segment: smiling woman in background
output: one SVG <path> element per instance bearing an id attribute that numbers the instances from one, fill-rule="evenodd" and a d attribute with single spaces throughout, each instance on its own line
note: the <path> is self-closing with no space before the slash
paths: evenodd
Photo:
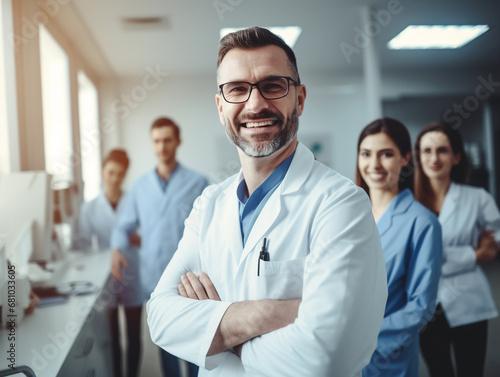
<path id="1" fill-rule="evenodd" d="M 111 277 L 105 287 L 106 297 L 110 299 L 109 317 L 112 342 L 114 377 L 122 377 L 122 360 L 119 334 L 118 303 L 123 305 L 126 319 L 127 369 L 126 377 L 133 377 L 138 376 L 141 347 L 141 318 L 143 297 L 140 288 L 138 252 L 134 248 L 140 244 L 140 236 L 134 235 L 130 237 L 133 248 L 123 251 L 129 267 L 124 278 L 124 282 L 120 282 Z M 90 249 L 92 245 L 92 239 L 96 238 L 100 250 L 110 249 L 110 240 L 112 231 L 119 217 L 125 199 L 125 195 L 121 188 L 122 183 L 129 165 L 129 158 L 124 150 L 116 149 L 111 151 L 104 159 L 102 167 L 102 174 L 104 189 L 96 198 L 83 204 L 80 213 L 74 244 L 79 249 Z"/>
<path id="2" fill-rule="evenodd" d="M 413 182 L 413 171 L 411 167 L 411 143 L 409 133 L 403 124 L 392 118 L 381 118 L 366 126 L 359 137 L 356 178 L 357 184 L 365 190 L 371 199 L 373 213 L 380 234 L 387 272 L 388 298 L 382 326 L 378 338 L 377 347 L 368 365 L 363 371 L 363 377 L 378 376 L 395 376 L 418 377 L 419 330 L 423 327 L 434 311 L 442 256 L 441 229 L 436 216 L 415 200 L 411 190 Z"/>
<path id="3" fill-rule="evenodd" d="M 468 162 L 460 133 L 445 124 L 433 123 L 424 128 L 418 136 L 415 145 L 417 168 L 415 191 L 417 199 L 437 215 L 443 231 L 443 249 L 444 253 L 441 278 L 438 293 L 438 305 L 434 318 L 421 334 L 421 350 L 432 377 L 454 377 L 451 354 L 451 345 L 453 347 L 457 376 L 470 376 L 479 377 L 483 375 L 487 338 L 487 320 L 498 316 L 497 311 L 487 279 L 479 265 L 494 259 L 499 250 L 500 230 L 500 214 L 492 196 L 483 189 L 465 185 L 468 174 Z"/>

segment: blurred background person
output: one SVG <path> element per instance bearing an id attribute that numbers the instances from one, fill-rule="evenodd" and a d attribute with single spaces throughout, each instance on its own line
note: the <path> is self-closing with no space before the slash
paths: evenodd
<path id="1" fill-rule="evenodd" d="M 388 296 L 384 317 L 377 342 L 377 347 L 369 363 L 363 370 L 363 377 L 378 376 L 395 376 L 418 377 L 419 361 L 419 331 L 431 317 L 434 312 L 442 258 L 441 228 L 435 215 L 422 205 L 416 201 L 412 193 L 413 181 L 413 172 L 410 136 L 405 126 L 400 122 L 390 117 L 376 120 L 365 127 L 359 136 L 356 177 L 356 183 L 366 191 L 372 203 L 372 210 L 380 234 L 387 272 Z"/>
<path id="2" fill-rule="evenodd" d="M 138 251 L 140 243 L 140 237 L 134 233 L 130 238 L 130 247 L 123 252 L 129 266 L 127 270 L 125 279 L 118 281 L 111 276 L 104 288 L 106 297 L 110 299 L 109 318 L 112 344 L 113 364 L 115 377 L 123 377 L 122 354 L 120 343 L 120 331 L 118 311 L 119 304 L 123 305 L 125 317 L 126 337 L 123 341 L 126 345 L 126 377 L 133 377 L 138 376 L 141 351 L 141 316 L 143 299 L 140 286 Z M 125 196 L 121 186 L 129 165 L 129 159 L 126 152 L 120 149 L 116 149 L 109 152 L 104 159 L 102 166 L 103 190 L 95 199 L 82 205 L 78 222 L 76 238 L 74 244 L 79 249 L 91 249 L 96 239 L 98 248 L 102 250 L 110 249 L 110 242 L 112 231 L 117 222 L 123 207 Z"/>
<path id="3" fill-rule="evenodd" d="M 500 236 L 500 213 L 492 196 L 483 189 L 466 185 L 469 167 L 461 136 L 458 131 L 445 124 L 435 123 L 427 126 L 419 133 L 415 145 L 416 164 L 417 168 L 415 190 L 416 198 L 437 215 L 442 227 L 444 253 L 441 278 L 438 290 L 438 304 L 434 317 L 421 333 L 421 352 L 432 377 L 465 376 L 483 377 L 487 338 L 487 321 L 498 315 L 489 284 L 479 264 L 493 260 L 498 252 Z M 456 365 L 452 365 L 452 348 Z"/>
<path id="4" fill-rule="evenodd" d="M 141 285 L 144 301 L 150 296 L 175 252 L 184 231 L 184 222 L 191 211 L 194 201 L 208 184 L 206 178 L 200 174 L 185 167 L 177 161 L 177 149 L 181 145 L 180 128 L 171 118 L 161 117 L 153 122 L 150 129 L 152 148 L 156 156 L 156 165 L 135 181 L 127 196 L 119 221 L 113 231 L 111 246 L 113 250 L 112 259 L 112 276 L 119 281 L 126 281 L 131 265 L 123 254 L 130 244 L 130 237 L 140 226 L 141 232 L 141 249 L 139 253 Z M 163 377 L 179 377 L 181 372 L 179 359 L 158 347 L 160 355 Z M 198 376 L 198 367 L 189 362 L 187 366 L 190 377 Z"/>

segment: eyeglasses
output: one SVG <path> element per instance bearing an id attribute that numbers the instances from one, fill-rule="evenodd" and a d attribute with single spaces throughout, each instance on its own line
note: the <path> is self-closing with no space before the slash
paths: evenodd
<path id="1" fill-rule="evenodd" d="M 261 80 L 256 83 L 242 82 L 230 82 L 219 85 L 220 91 L 225 101 L 229 103 L 236 104 L 246 102 L 250 97 L 253 87 L 257 87 L 258 90 L 263 98 L 267 100 L 274 100 L 286 97 L 289 91 L 290 82 L 295 85 L 300 85 L 298 82 L 290 77 L 280 76 L 274 76 Z"/>

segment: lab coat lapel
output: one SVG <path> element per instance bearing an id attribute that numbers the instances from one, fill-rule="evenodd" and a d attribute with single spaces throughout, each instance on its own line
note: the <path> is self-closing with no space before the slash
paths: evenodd
<path id="1" fill-rule="evenodd" d="M 281 208 L 281 197 L 279 187 L 271 196 L 259 215 L 250 233 L 242 253 L 240 263 L 243 261 L 250 251 L 254 249 L 257 243 L 261 243 L 278 216 Z"/>
<path id="2" fill-rule="evenodd" d="M 232 184 L 227 189 L 223 191 L 223 195 L 228 199 L 223 201 L 227 203 L 223 211 L 221 223 L 225 225 L 223 230 L 226 235 L 225 240 L 227 240 L 228 246 L 236 264 L 239 260 L 240 261 L 243 250 L 243 244 L 240 224 L 239 215 L 239 201 L 237 195 L 237 187 L 239 183 L 243 178 L 241 170 Z"/>
<path id="3" fill-rule="evenodd" d="M 459 192 L 460 188 L 459 186 L 452 182 L 451 183 L 448 192 L 445 197 L 441 210 L 438 217 L 441 224 L 443 224 L 451 218 L 457 206 L 457 202 L 459 198 L 460 194 Z"/>
<path id="4" fill-rule="evenodd" d="M 114 209 L 112 207 L 105 195 L 104 192 L 101 191 L 99 195 L 99 202 L 100 206 L 104 212 L 103 211 L 104 215 L 105 218 L 110 220 L 111 221 L 115 221 L 116 213 Z"/>
<path id="5" fill-rule="evenodd" d="M 394 221 L 394 217 L 398 215 L 406 212 L 414 199 L 412 194 L 409 189 L 405 189 L 394 198 L 389 205 L 386 210 L 377 223 L 378 230 L 381 237 L 390 229 Z"/>
<path id="6" fill-rule="evenodd" d="M 379 219 L 377 223 L 377 227 L 379 231 L 379 233 L 381 237 L 391 228 L 393 219 L 393 215 L 391 203 L 386 210 Z"/>
<path id="7" fill-rule="evenodd" d="M 287 173 L 281 184 L 271 196 L 259 215 L 250 233 L 243 251 L 240 262 L 244 260 L 249 253 L 254 250 L 257 244 L 262 242 L 262 239 L 267 236 L 269 232 L 280 213 L 282 206 L 283 195 L 289 194 L 299 190 L 309 175 L 314 162 L 314 156 L 303 144 L 299 143 L 294 156 Z M 272 236 L 269 241 L 272 242 Z"/>

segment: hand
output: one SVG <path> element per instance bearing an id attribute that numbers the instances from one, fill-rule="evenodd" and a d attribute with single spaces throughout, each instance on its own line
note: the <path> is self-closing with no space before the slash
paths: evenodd
<path id="1" fill-rule="evenodd" d="M 475 250 L 476 254 L 476 259 L 477 263 L 486 263 L 492 261 L 496 256 L 499 250 L 499 246 L 494 237 L 493 236 L 494 230 L 484 230 L 481 234 L 478 240 L 478 246 Z"/>
<path id="2" fill-rule="evenodd" d="M 241 358 L 243 344 L 238 345 L 233 347 L 233 350 L 236 355 Z"/>
<path id="3" fill-rule="evenodd" d="M 193 272 L 189 272 L 181 276 L 181 282 L 178 286 L 178 291 L 181 296 L 193 299 L 200 300 L 204 300 L 209 299 L 217 301 L 221 301 L 219 296 L 215 288 L 208 275 L 204 272 L 200 272 L 198 278 Z"/>
<path id="4" fill-rule="evenodd" d="M 128 268 L 129 266 L 126 260 L 121 253 L 119 249 L 114 249 L 112 253 L 111 274 L 116 280 L 121 281 L 122 277 L 121 268 Z"/>
<path id="5" fill-rule="evenodd" d="M 25 314 L 31 314 L 35 309 L 38 305 L 40 301 L 39 297 L 32 291 L 31 291 L 29 296 L 30 300 L 30 302 L 28 306 L 25 310 Z"/>
<path id="6" fill-rule="evenodd" d="M 133 235 L 129 235 L 129 240 L 130 244 L 136 246 L 140 246 L 141 244 L 141 237 L 137 234 L 131 234 Z"/>
<path id="7" fill-rule="evenodd" d="M 245 301 L 237 302 L 230 305 L 224 314 L 207 353 L 207 357 L 232 348 L 237 356 L 241 357 L 242 347 L 245 342 L 256 337 L 276 330 L 284 327 L 294 322 L 297 317 L 301 299 L 293 299 L 289 300 L 267 300 Z"/>

